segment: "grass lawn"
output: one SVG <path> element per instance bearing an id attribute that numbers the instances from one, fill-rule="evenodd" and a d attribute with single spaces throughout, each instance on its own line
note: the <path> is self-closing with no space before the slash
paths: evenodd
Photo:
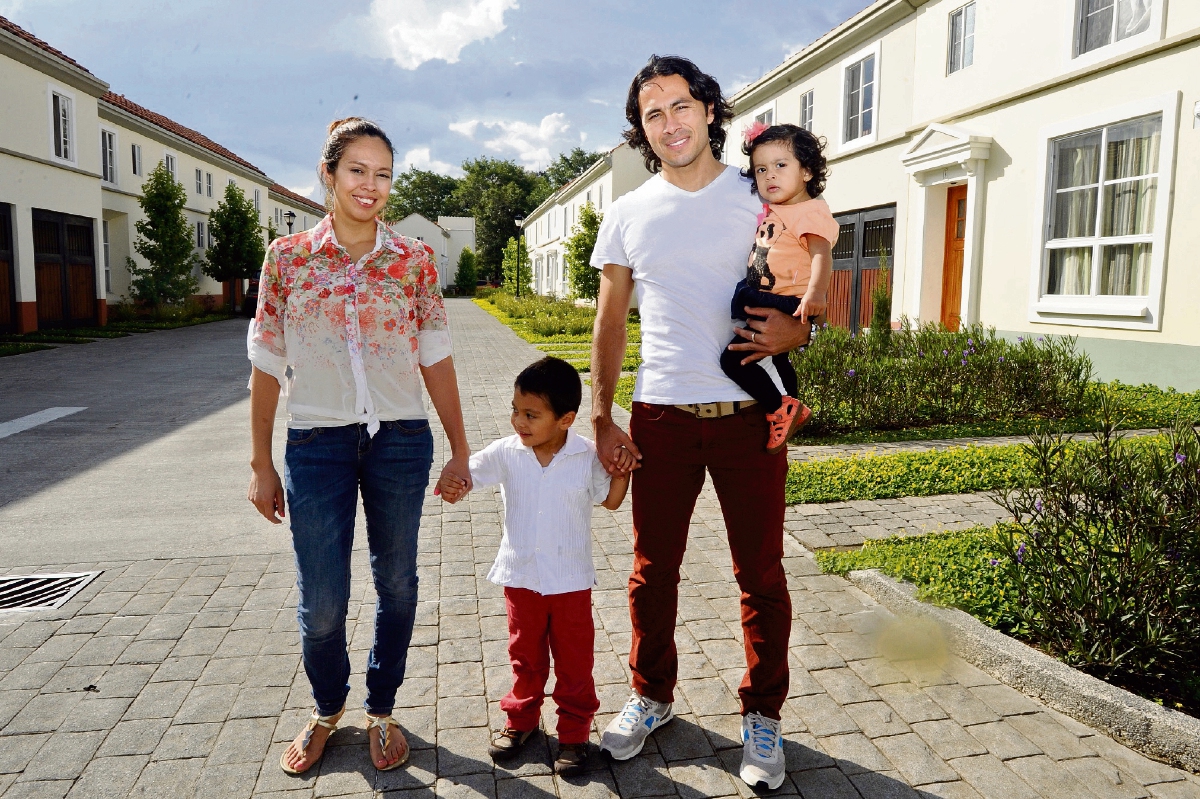
<path id="1" fill-rule="evenodd" d="M 43 350 L 54 349 L 55 347 L 39 343 L 0 341 L 0 357 L 16 355 Z"/>

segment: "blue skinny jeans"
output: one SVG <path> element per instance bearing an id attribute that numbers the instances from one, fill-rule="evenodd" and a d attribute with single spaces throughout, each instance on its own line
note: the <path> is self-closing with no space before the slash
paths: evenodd
<path id="1" fill-rule="evenodd" d="M 362 494 L 373 579 L 377 594 L 374 638 L 366 672 L 366 711 L 376 715 L 390 714 L 403 677 L 416 613 L 418 581 L 416 564 L 419 522 L 433 455 L 433 439 L 427 420 L 385 421 L 372 439 L 363 425 L 288 430 L 285 463 L 285 486 L 298 575 L 298 616 L 303 662 L 318 710 L 324 716 L 341 710 L 349 691 L 350 664 L 347 650 L 346 623 L 351 581 L 351 558 L 358 493 Z"/>

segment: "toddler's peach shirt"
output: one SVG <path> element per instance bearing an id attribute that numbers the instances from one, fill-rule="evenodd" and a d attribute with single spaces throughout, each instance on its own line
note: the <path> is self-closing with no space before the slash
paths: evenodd
<path id="1" fill-rule="evenodd" d="M 760 222 L 756 243 L 761 246 L 765 240 L 770 240 L 767 263 L 776 280 L 775 286 L 768 290 L 765 284 L 759 285 L 760 290 L 779 295 L 802 297 L 807 290 L 812 270 L 812 259 L 809 246 L 809 236 L 818 236 L 828 241 L 832 247 L 838 239 L 839 224 L 835 221 L 825 200 L 821 196 L 798 203 L 789 205 L 772 204 L 764 206 L 764 216 Z M 764 227 L 773 223 L 778 228 L 764 240 Z"/>

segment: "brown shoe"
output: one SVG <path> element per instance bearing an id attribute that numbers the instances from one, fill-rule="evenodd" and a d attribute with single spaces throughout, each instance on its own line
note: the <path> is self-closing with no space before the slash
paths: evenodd
<path id="1" fill-rule="evenodd" d="M 488 750 L 491 757 L 495 760 L 507 760 L 519 754 L 530 737 L 536 732 L 536 728 L 528 731 L 521 731 L 506 727 L 494 736 Z"/>
<path id="2" fill-rule="evenodd" d="M 560 750 L 557 758 L 554 763 L 554 770 L 556 774 L 565 777 L 572 777 L 583 773 L 588 754 L 588 743 L 578 743 L 576 744 L 560 744 Z"/>

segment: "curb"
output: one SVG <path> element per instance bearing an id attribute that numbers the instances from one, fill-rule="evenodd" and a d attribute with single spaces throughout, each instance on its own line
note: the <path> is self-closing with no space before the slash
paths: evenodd
<path id="1" fill-rule="evenodd" d="M 852 571 L 847 575 L 851 582 L 896 615 L 931 619 L 943 629 L 954 652 L 996 679 L 1154 759 L 1195 773 L 1200 772 L 1200 720 L 1164 707 L 1077 670 L 987 626 L 963 611 L 935 606 L 917 600 L 915 586 L 893 580 L 877 569 Z"/>

